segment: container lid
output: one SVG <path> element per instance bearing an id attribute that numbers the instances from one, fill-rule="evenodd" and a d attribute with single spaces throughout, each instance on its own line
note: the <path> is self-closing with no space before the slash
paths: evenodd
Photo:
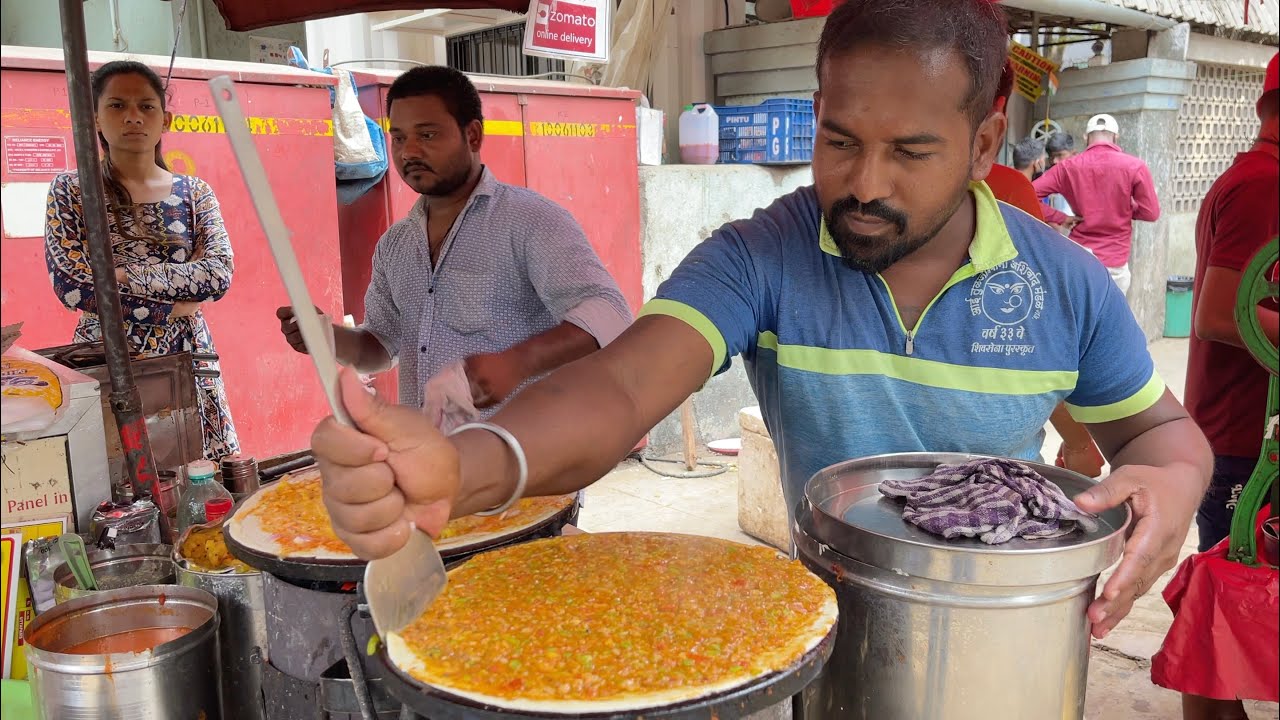
<path id="1" fill-rule="evenodd" d="M 256 460 L 254 457 L 241 454 L 233 454 L 221 457 L 220 464 L 225 467 L 230 466 L 243 466 L 256 465 Z"/>
<path id="2" fill-rule="evenodd" d="M 206 523 L 213 523 L 219 521 L 229 513 L 233 506 L 233 502 L 231 498 L 213 498 L 205 501 L 205 509 Z"/>
<path id="3" fill-rule="evenodd" d="M 939 453 L 904 453 L 864 458 L 834 465 L 817 473 L 808 483 L 796 517 L 803 530 L 835 551 L 857 561 L 902 574 L 944 581 L 991 585 L 1021 585 L 1063 582 L 1096 575 L 1118 560 L 1130 516 L 1128 505 L 1102 512 L 1096 531 L 1079 530 L 1063 537 L 1036 540 L 1016 539 L 992 546 L 976 538 L 947 539 L 923 530 L 902 519 L 903 503 L 880 493 L 879 482 L 890 479 L 913 479 L 932 473 L 939 464 L 960 464 L 988 456 Z M 1071 496 L 1088 488 L 1094 481 L 1062 468 L 1022 461 Z"/>
<path id="4" fill-rule="evenodd" d="M 217 469 L 213 462 L 206 459 L 202 459 L 188 463 L 187 468 L 188 478 L 194 482 L 206 480 L 210 480 L 215 476 Z"/>

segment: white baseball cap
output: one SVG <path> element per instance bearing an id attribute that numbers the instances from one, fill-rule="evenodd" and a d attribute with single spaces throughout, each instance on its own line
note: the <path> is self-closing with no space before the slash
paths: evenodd
<path id="1" fill-rule="evenodd" d="M 1091 117 L 1086 126 L 1085 132 L 1086 136 L 1090 133 L 1098 131 L 1104 131 L 1119 135 L 1119 128 L 1118 123 L 1114 117 L 1108 114 L 1099 114 Z"/>

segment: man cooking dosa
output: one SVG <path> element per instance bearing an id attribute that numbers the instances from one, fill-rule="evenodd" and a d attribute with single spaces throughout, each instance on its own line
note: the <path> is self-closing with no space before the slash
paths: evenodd
<path id="1" fill-rule="evenodd" d="M 350 372 L 343 379 L 344 400 L 358 430 L 323 421 L 312 444 L 325 477 L 325 499 L 339 533 L 362 557 L 383 557 L 404 545 L 411 520 L 428 532 L 438 532 L 449 518 L 504 505 L 514 496 L 571 493 L 604 476 L 656 422 L 741 355 L 778 451 L 789 508 L 815 470 L 849 458 L 906 451 L 967 452 L 1026 459 L 1038 458 L 1045 421 L 1060 400 L 1087 426 L 1114 469 L 1110 476 L 1075 501 L 1091 513 L 1131 501 L 1136 521 L 1121 564 L 1088 610 L 1094 635 L 1104 637 L 1175 560 L 1210 474 L 1212 457 L 1203 435 L 1154 370 L 1143 334 L 1108 274 L 1089 254 L 1037 220 L 997 201 L 983 182 L 1005 137 L 1006 117 L 992 107 L 1007 45 L 1005 20 L 998 6 L 984 0 L 846 0 L 828 19 L 819 45 L 813 187 L 799 188 L 749 218 L 724 226 L 693 251 L 665 282 L 634 325 L 612 344 L 532 385 L 492 419 L 498 430 L 476 429 L 446 439 L 413 410 L 389 406 L 367 395 Z M 517 457 L 528 459 L 527 486 L 521 488 Z"/>

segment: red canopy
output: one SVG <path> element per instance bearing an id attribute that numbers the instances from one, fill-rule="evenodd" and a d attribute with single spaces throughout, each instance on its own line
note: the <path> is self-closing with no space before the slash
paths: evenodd
<path id="1" fill-rule="evenodd" d="M 228 30 L 245 31 L 269 26 L 357 13 L 397 10 L 450 9 L 497 9 L 520 13 L 526 12 L 529 0 L 265 0 L 213 0 L 227 23 Z"/>

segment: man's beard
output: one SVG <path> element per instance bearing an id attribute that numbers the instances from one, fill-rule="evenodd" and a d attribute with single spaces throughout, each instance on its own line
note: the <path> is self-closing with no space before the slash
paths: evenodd
<path id="1" fill-rule="evenodd" d="M 965 197 L 962 192 L 951 207 L 937 218 L 926 231 L 916 234 L 908 234 L 909 225 L 908 218 L 904 213 L 879 200 L 863 204 L 850 195 L 834 203 L 829 213 L 823 213 L 828 230 L 840 251 L 846 266 L 854 270 L 869 273 L 878 273 L 882 272 L 929 242 L 951 218 Z M 842 221 L 844 216 L 851 213 L 880 218 L 892 224 L 895 231 L 881 235 L 864 235 L 852 232 Z"/>
<path id="2" fill-rule="evenodd" d="M 414 190 L 420 194 L 433 197 L 445 196 L 454 192 L 466 184 L 471 174 L 471 163 L 461 162 L 451 165 L 444 174 L 435 174 L 434 182 L 422 176 L 415 182 L 410 182 L 407 178 L 413 171 L 424 170 L 435 173 L 436 169 L 423 163 L 415 161 L 404 165 L 401 170 L 401 175 Z"/>

